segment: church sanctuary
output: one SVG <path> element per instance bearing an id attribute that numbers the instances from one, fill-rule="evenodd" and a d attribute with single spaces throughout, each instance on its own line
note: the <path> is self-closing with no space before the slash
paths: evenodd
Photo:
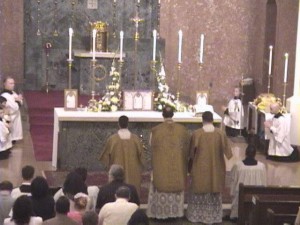
<path id="1" fill-rule="evenodd" d="M 300 0 L 0 0 L 0 225 L 73 225 L 190 225 L 194 224 L 283 225 L 300 225 Z"/>

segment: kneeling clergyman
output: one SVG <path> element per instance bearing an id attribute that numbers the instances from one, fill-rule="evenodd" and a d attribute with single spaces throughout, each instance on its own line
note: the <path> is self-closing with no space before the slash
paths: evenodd
<path id="1" fill-rule="evenodd" d="M 125 182 L 135 186 L 138 193 L 140 193 L 141 179 L 141 175 L 143 168 L 145 164 L 145 160 L 142 143 L 138 136 L 132 133 L 128 129 L 128 124 L 129 120 L 127 116 L 121 116 L 119 119 L 119 124 L 120 130 L 115 134 L 111 135 L 108 139 L 100 156 L 100 162 L 104 164 L 108 169 L 111 165 L 115 164 L 119 165 L 123 167 L 124 171 Z"/>
<path id="2" fill-rule="evenodd" d="M 184 217 L 184 193 L 187 170 L 187 164 L 190 136 L 186 128 L 179 124 L 175 123 L 172 119 L 174 113 L 171 107 L 167 107 L 163 109 L 163 116 L 165 121 L 152 129 L 150 141 L 152 153 L 153 180 L 150 185 L 148 201 L 147 214 L 149 218 L 163 219 L 180 217 Z"/>

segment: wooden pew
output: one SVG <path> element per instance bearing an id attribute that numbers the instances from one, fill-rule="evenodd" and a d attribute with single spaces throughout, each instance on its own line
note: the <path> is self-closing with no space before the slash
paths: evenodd
<path id="1" fill-rule="evenodd" d="M 275 198 L 280 195 L 285 196 L 300 196 L 300 187 L 293 187 L 271 186 L 257 186 L 240 184 L 239 187 L 239 194 L 238 215 L 238 225 L 245 225 L 246 223 L 249 219 L 249 213 L 251 208 L 253 195 L 257 195 L 260 196 L 265 195 L 274 196 L 274 199 Z"/>
<path id="2" fill-rule="evenodd" d="M 259 224 L 264 225 L 268 225 L 267 219 L 266 214 L 267 216 L 267 209 L 269 208 L 276 212 L 283 214 L 297 214 L 300 204 L 300 197 L 296 195 L 297 199 L 293 196 L 292 195 L 290 199 L 280 198 L 274 198 L 274 196 L 260 196 L 254 195 L 252 201 L 252 207 L 249 219 L 249 224 L 252 225 L 257 225 Z M 294 197 L 293 201 L 292 199 L 291 201 L 292 197 Z M 286 196 L 281 196 L 284 197 L 288 197 Z"/>
<path id="3" fill-rule="evenodd" d="M 272 209 L 268 208 L 267 211 L 267 224 L 270 225 L 281 225 L 285 223 L 292 224 L 294 224 L 295 220 L 297 216 L 297 214 L 289 214 L 275 213 Z"/>

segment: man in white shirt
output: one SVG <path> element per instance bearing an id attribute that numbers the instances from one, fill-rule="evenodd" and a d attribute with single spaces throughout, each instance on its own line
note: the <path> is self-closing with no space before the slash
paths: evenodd
<path id="1" fill-rule="evenodd" d="M 33 179 L 35 170 L 33 166 L 27 165 L 22 168 L 22 176 L 23 180 L 22 184 L 18 187 L 13 189 L 11 193 L 11 196 L 15 199 L 17 199 L 19 196 L 24 195 L 30 196 L 31 194 L 31 182 Z"/>
<path id="2" fill-rule="evenodd" d="M 138 209 L 138 206 L 134 203 L 132 203 L 128 202 L 130 198 L 130 191 L 128 187 L 123 186 L 119 188 L 118 188 L 116 192 L 116 201 L 114 202 L 105 204 L 101 209 L 99 213 L 99 225 L 127 225 L 128 222 L 133 213 Z"/>
<path id="3" fill-rule="evenodd" d="M 23 139 L 23 134 L 21 117 L 20 108 L 23 103 L 23 96 L 19 94 L 17 94 L 14 90 L 15 86 L 15 82 L 13 78 L 12 77 L 8 77 L 4 79 L 4 89 L 1 93 L 1 96 L 5 97 L 7 100 L 6 106 L 11 120 L 11 138 L 13 142 Z"/>
<path id="4" fill-rule="evenodd" d="M 298 161 L 299 157 L 297 149 L 293 149 L 290 142 L 290 125 L 285 115 L 280 112 L 281 108 L 280 103 L 274 103 L 270 105 L 270 112 L 275 116 L 271 120 L 267 120 L 264 124 L 266 129 L 270 130 L 270 139 L 267 158 L 278 161 Z"/>

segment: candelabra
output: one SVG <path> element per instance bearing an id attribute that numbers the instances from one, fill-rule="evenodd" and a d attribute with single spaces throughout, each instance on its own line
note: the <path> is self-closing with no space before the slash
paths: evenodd
<path id="1" fill-rule="evenodd" d="M 203 63 L 199 62 L 198 66 L 199 64 L 199 73 L 197 81 L 197 90 L 200 91 L 200 81 L 201 75 L 200 77 L 201 73 L 201 72 L 203 68 Z"/>
<path id="2" fill-rule="evenodd" d="M 70 90 L 72 87 L 72 67 L 73 59 L 69 59 L 67 60 L 68 62 L 68 67 L 69 79 L 68 86 Z"/>
<path id="3" fill-rule="evenodd" d="M 177 65 L 177 93 L 176 98 L 177 96 L 177 101 L 179 104 L 180 94 L 180 77 L 181 73 L 180 75 L 181 69 L 181 64 L 180 61 Z"/>
<path id="4" fill-rule="evenodd" d="M 155 93 L 155 89 L 156 79 L 157 73 L 156 66 L 157 62 L 156 60 L 152 60 L 151 62 L 151 66 L 152 80 L 153 78 L 152 83 L 153 90 Z"/>
<path id="5" fill-rule="evenodd" d="M 284 108 L 286 105 L 286 94 L 287 82 L 284 82 L 283 85 L 283 102 L 282 103 Z"/>
<path id="6" fill-rule="evenodd" d="M 40 36 L 41 35 L 40 26 L 40 2 L 42 1 L 38 0 L 37 1 L 37 12 L 38 10 L 37 17 L 37 36 Z"/>
<path id="7" fill-rule="evenodd" d="M 267 90 L 268 94 L 270 93 L 271 81 L 271 76 L 273 75 L 269 74 L 268 75 L 268 84 L 267 88 L 268 92 Z"/>

